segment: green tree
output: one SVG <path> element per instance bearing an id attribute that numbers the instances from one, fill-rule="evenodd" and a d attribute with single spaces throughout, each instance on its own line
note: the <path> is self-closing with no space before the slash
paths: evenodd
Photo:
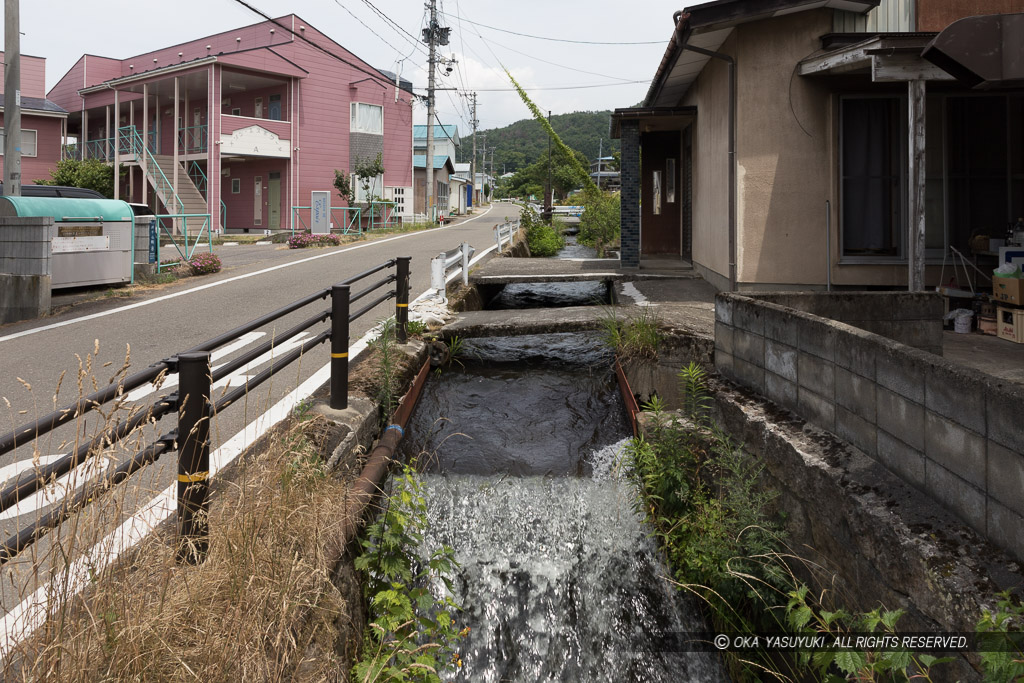
<path id="1" fill-rule="evenodd" d="M 375 157 L 362 158 L 357 156 L 353 165 L 352 172 L 363 191 L 363 195 L 368 198 L 368 203 L 380 199 L 376 192 L 376 181 L 378 177 L 383 175 L 385 171 L 382 162 L 382 156 L 379 152 Z M 334 169 L 334 185 L 340 197 L 346 201 L 350 206 L 355 204 L 355 189 L 348 173 Z"/>
<path id="2" fill-rule="evenodd" d="M 114 169 L 112 165 L 97 159 L 90 158 L 85 160 L 67 159 L 59 161 L 54 169 L 50 173 L 52 178 L 35 180 L 36 184 L 70 186 L 91 189 L 101 193 L 108 198 L 114 198 Z M 123 165 L 119 166 L 119 176 L 122 180 L 127 175 L 127 168 Z"/>

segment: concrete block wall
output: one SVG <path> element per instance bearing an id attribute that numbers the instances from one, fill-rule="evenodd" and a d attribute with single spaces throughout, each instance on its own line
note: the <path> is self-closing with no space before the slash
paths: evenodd
<path id="1" fill-rule="evenodd" d="M 34 318 L 49 312 L 51 291 L 51 239 L 57 235 L 52 217 L 2 217 L 0 221 L 0 324 Z"/>
<path id="2" fill-rule="evenodd" d="M 832 320 L 843 322 L 853 326 L 938 355 L 942 355 L 942 318 L 944 311 L 943 298 L 936 292 L 911 293 L 907 292 L 840 292 L 834 293 L 808 292 L 780 293 L 770 292 L 766 293 L 746 293 L 752 298 L 777 304 Z"/>
<path id="3" fill-rule="evenodd" d="M 924 493 L 1018 560 L 1024 561 L 1024 390 L 1019 386 L 949 362 L 936 355 L 859 328 L 766 300 L 725 292 L 716 297 L 715 364 L 721 375 L 759 394 L 851 444 Z"/>

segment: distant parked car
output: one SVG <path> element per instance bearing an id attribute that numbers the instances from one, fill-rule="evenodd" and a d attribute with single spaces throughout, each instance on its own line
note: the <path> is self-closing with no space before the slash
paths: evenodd
<path id="1" fill-rule="evenodd" d="M 92 189 L 64 186 L 48 185 L 26 184 L 22 186 L 21 195 L 25 197 L 51 197 L 105 199 L 104 195 Z M 4 194 L 2 181 L 0 183 L 0 195 Z"/>

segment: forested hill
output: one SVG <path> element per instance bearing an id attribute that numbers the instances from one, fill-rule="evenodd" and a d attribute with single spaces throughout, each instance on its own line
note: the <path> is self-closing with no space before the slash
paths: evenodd
<path id="1" fill-rule="evenodd" d="M 485 133 L 487 149 L 494 148 L 494 170 L 496 175 L 517 170 L 535 162 L 547 154 L 548 136 L 540 124 L 532 119 L 524 119 L 505 127 L 477 132 L 478 148 L 484 144 L 480 136 Z M 603 139 L 603 154 L 608 156 L 619 149 L 619 140 L 609 140 L 611 111 L 577 112 L 551 116 L 551 125 L 566 145 L 581 152 L 590 160 L 596 159 L 599 151 L 599 140 Z M 462 142 L 462 157 L 467 160 L 471 157 L 472 143 L 471 136 L 467 135 Z"/>

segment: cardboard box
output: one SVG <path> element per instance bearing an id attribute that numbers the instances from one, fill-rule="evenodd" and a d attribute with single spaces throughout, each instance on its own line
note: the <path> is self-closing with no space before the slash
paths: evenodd
<path id="1" fill-rule="evenodd" d="M 1000 277 L 997 275 L 993 277 L 993 298 L 998 301 L 1018 305 L 1024 305 L 1024 279 L 1016 278 Z"/>
<path id="2" fill-rule="evenodd" d="M 1024 309 L 1019 309 L 1000 306 L 997 310 L 997 334 L 999 338 L 1005 339 L 1016 343 L 1020 343 L 1024 344 Z"/>

